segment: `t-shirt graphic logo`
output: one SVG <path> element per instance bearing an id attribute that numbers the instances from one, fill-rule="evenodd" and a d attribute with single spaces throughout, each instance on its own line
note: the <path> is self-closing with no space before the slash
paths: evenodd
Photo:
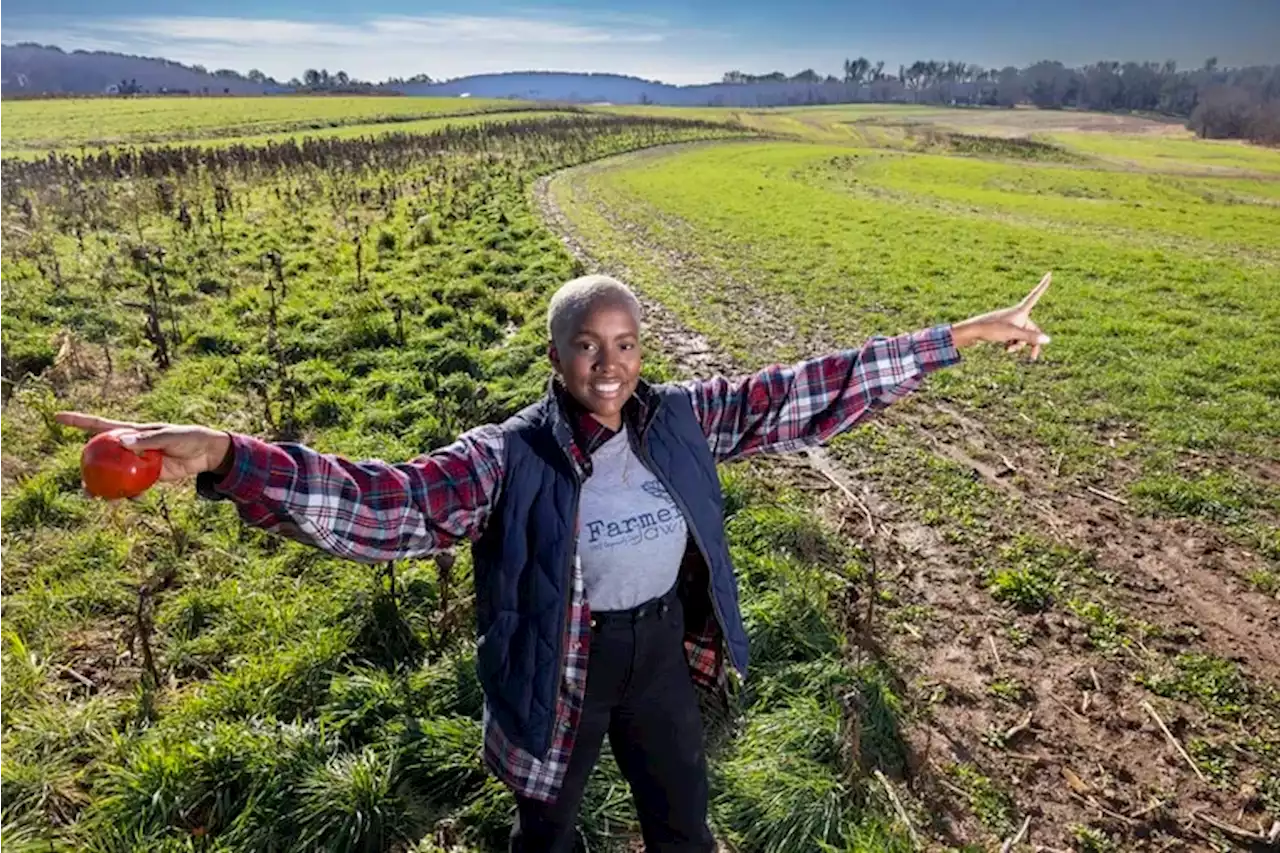
<path id="1" fill-rule="evenodd" d="M 658 480 L 655 479 L 644 482 L 641 486 L 642 490 L 655 499 L 661 500 L 673 506 L 676 504 Z"/>
<path id="2" fill-rule="evenodd" d="M 651 479 L 641 484 L 640 488 L 650 500 L 661 503 L 644 506 L 635 506 L 636 497 L 628 506 L 615 508 L 604 518 L 587 520 L 584 525 L 587 536 L 580 544 L 590 550 L 600 547 L 611 548 L 623 545 L 638 545 L 643 542 L 651 542 L 664 536 L 685 533 L 686 527 L 684 519 L 672 498 L 657 479 Z"/>

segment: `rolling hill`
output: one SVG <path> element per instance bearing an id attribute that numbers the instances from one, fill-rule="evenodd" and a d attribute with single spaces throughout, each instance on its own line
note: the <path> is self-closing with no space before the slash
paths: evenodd
<path id="1" fill-rule="evenodd" d="M 116 91 L 122 84 L 134 85 L 144 92 L 187 92 L 197 94 L 261 94 L 288 90 L 284 87 L 270 83 L 255 82 L 237 74 L 215 74 L 160 58 L 142 57 L 102 51 L 63 51 L 58 47 L 29 44 L 0 46 L 0 92 L 8 96 L 26 94 L 100 94 Z"/>
<path id="2" fill-rule="evenodd" d="M 371 94 L 456 97 L 465 96 L 584 103 L 703 105 L 744 107 L 898 99 L 902 87 L 879 82 L 875 87 L 832 82 L 810 83 L 787 81 L 740 84 L 717 83 L 680 86 L 620 74 L 519 71 L 468 76 L 440 82 L 383 84 L 364 90 Z M 30 43 L 0 46 L 0 90 L 5 96 L 113 93 L 135 84 L 139 93 L 248 94 L 289 93 L 295 89 L 272 81 L 256 81 L 230 71 L 213 73 L 169 60 L 100 51 L 69 51 Z"/>

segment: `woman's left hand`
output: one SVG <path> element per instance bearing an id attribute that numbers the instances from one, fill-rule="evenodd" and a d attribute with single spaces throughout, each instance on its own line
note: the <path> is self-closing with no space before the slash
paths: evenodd
<path id="1" fill-rule="evenodd" d="M 1042 345 L 1049 343 L 1050 339 L 1030 318 L 1031 310 L 1050 285 L 1052 273 L 1047 273 L 1036 287 L 1017 305 L 983 314 L 953 325 L 952 329 L 954 342 L 958 349 L 984 341 L 1004 344 L 1007 352 L 1018 352 L 1027 346 L 1031 346 L 1031 360 L 1038 359 Z"/>

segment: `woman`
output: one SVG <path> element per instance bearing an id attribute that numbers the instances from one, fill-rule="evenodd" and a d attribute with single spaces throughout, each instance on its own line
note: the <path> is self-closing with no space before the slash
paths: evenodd
<path id="1" fill-rule="evenodd" d="M 162 481 L 195 480 L 202 496 L 235 501 L 243 521 L 354 560 L 371 562 L 420 557 L 471 539 L 475 569 L 479 678 L 485 694 L 485 761 L 514 792 L 519 810 L 511 850 L 560 853 L 574 849 L 578 806 L 606 735 L 634 796 L 646 847 L 652 853 L 711 851 L 715 845 L 707 823 L 708 782 L 696 685 L 719 693 L 746 670 L 748 648 L 724 526 L 716 463 L 821 444 L 914 389 L 926 374 L 959 361 L 958 349 L 983 341 L 1005 344 L 1011 352 L 1030 345 L 1033 359 L 1048 340 L 1028 316 L 1050 281 L 1048 276 L 1016 307 L 826 355 L 788 367 L 771 367 L 736 382 L 720 378 L 654 386 L 641 381 L 640 305 L 628 287 L 606 276 L 586 276 L 566 283 L 552 298 L 548 311 L 549 357 L 555 373 L 545 398 L 503 423 L 472 429 L 449 446 L 405 463 L 354 462 L 294 444 L 274 444 L 201 426 L 122 423 L 66 411 L 57 420 L 93 433 L 126 427 L 125 444 L 164 452 Z"/>

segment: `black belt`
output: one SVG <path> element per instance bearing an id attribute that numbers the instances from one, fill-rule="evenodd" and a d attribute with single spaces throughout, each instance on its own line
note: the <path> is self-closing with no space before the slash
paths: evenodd
<path id="1" fill-rule="evenodd" d="M 663 617 L 678 603 L 680 583 L 676 583 L 667 593 L 660 597 L 645 602 L 631 609 L 610 611 L 592 611 L 591 628 L 597 628 L 608 625 L 633 624 L 652 616 Z"/>

